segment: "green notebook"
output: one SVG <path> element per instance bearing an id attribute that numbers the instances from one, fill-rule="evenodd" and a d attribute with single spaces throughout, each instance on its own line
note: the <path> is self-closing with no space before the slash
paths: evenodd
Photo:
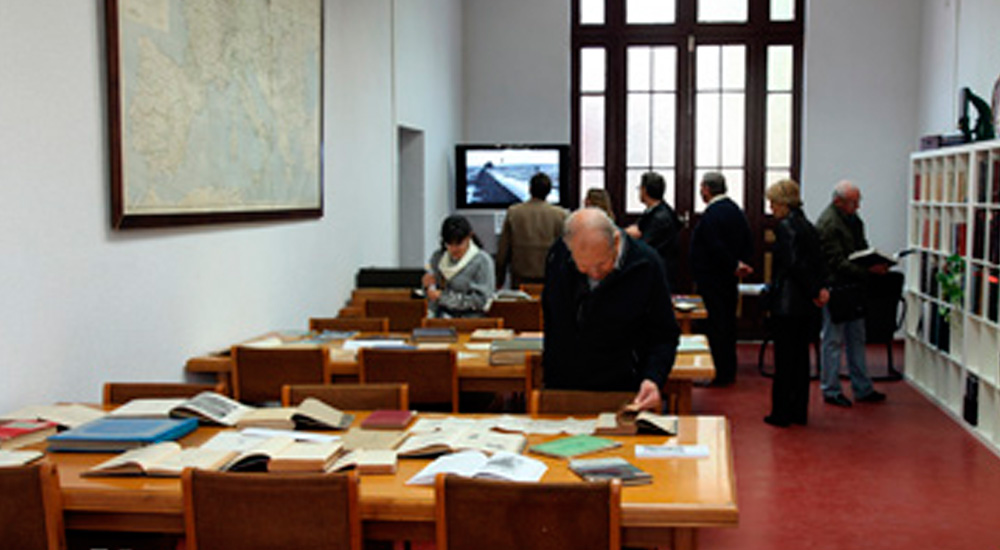
<path id="1" fill-rule="evenodd" d="M 539 454 L 559 458 L 569 458 L 618 447 L 622 444 L 617 441 L 592 435 L 580 434 L 552 440 L 529 447 L 529 451 Z"/>

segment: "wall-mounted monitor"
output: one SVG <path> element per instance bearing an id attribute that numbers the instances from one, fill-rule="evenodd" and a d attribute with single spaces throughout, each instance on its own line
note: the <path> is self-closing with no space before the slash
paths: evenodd
<path id="1" fill-rule="evenodd" d="M 536 173 L 543 172 L 552 179 L 552 189 L 547 199 L 551 203 L 568 207 L 569 146 L 564 144 L 462 144 L 456 146 L 456 206 L 460 209 L 478 208 L 487 209 L 504 209 L 513 204 L 526 201 L 530 198 L 529 182 Z"/>

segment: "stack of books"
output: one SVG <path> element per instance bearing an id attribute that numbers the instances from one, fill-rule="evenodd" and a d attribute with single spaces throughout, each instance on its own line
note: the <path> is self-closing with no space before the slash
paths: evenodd
<path id="1" fill-rule="evenodd" d="M 506 340 L 495 340 L 491 342 L 489 360 L 491 365 L 500 365 L 523 364 L 525 361 L 525 354 L 529 352 L 541 352 L 543 348 L 543 338 L 537 337 L 527 337 L 521 336 Z"/>

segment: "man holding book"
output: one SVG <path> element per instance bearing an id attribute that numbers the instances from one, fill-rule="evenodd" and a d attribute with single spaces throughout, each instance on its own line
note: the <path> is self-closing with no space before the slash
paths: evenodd
<path id="1" fill-rule="evenodd" d="M 660 391 L 673 365 L 680 331 L 674 318 L 670 292 L 662 261 L 654 249 L 622 232 L 601 209 L 585 208 L 572 213 L 566 222 L 563 237 L 551 247 L 546 264 L 546 279 L 542 298 L 545 323 L 543 357 L 544 383 L 546 388 L 637 392 L 633 405 L 640 409 L 658 410 L 662 406 Z"/>
<path id="2" fill-rule="evenodd" d="M 864 267 L 849 260 L 852 253 L 868 248 L 863 222 L 857 214 L 861 197 L 858 186 L 844 179 L 835 185 L 831 204 L 821 213 L 816 224 L 823 256 L 827 264 L 829 276 L 830 300 L 823 309 L 823 321 L 821 335 L 821 389 L 826 403 L 848 408 L 853 403 L 843 395 L 839 375 L 842 349 L 846 349 L 853 396 L 858 402 L 882 402 L 886 395 L 874 389 L 865 363 L 865 320 L 862 306 L 865 287 L 869 278 L 886 275 L 889 264 L 877 263 Z"/>

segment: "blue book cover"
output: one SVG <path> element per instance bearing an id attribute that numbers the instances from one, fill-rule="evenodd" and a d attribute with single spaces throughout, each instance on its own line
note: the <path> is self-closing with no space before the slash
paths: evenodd
<path id="1" fill-rule="evenodd" d="M 197 428 L 198 422 L 196 418 L 175 419 L 171 418 L 116 418 L 104 417 L 49 437 L 49 451 L 72 451 L 119 452 L 154 443 L 179 439 Z"/>

